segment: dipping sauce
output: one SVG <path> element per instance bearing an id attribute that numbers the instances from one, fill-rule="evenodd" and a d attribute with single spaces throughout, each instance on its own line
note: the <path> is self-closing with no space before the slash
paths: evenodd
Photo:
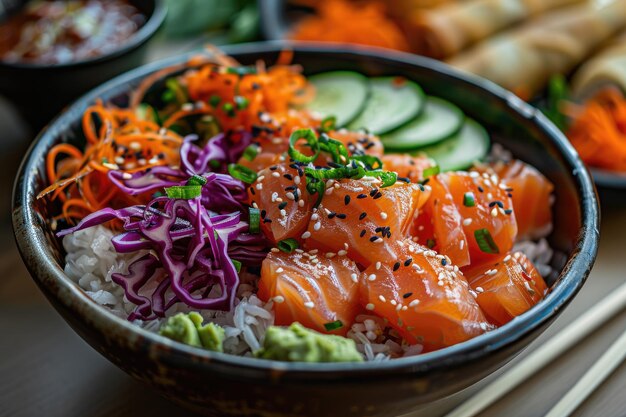
<path id="1" fill-rule="evenodd" d="M 57 0 L 47 1 L 36 0 L 30 2 L 18 12 L 0 24 L 0 60 L 7 62 L 16 62 L 46 64 L 56 64 L 73 62 L 93 58 L 117 49 L 124 43 L 142 26 L 146 18 L 138 9 L 125 0 L 77 0 L 61 1 Z"/>

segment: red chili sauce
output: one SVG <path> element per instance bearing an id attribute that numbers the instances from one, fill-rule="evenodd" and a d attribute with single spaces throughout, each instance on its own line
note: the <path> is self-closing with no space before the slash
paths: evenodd
<path id="1" fill-rule="evenodd" d="M 60 64 L 90 59 L 107 53 L 119 48 L 125 42 L 142 26 L 146 18 L 138 9 L 125 0 L 71 0 L 67 1 L 57 0 L 36 0 L 28 2 L 26 6 L 0 24 L 0 60 L 7 62 L 15 62 L 45 64 Z"/>

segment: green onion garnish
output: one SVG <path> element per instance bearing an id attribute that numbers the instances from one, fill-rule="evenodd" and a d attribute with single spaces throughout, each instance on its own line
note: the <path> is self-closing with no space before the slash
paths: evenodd
<path id="1" fill-rule="evenodd" d="M 173 96 L 179 104 L 185 103 L 189 101 L 188 94 L 186 90 L 179 82 L 176 78 L 168 78 L 165 82 L 167 89 L 173 93 Z"/>
<path id="2" fill-rule="evenodd" d="M 389 171 L 372 170 L 374 171 L 366 171 L 365 176 L 371 177 L 375 177 L 380 179 L 382 183 L 380 188 L 384 188 L 393 185 L 397 182 L 397 173 Z"/>
<path id="3" fill-rule="evenodd" d="M 474 207 L 475 205 L 475 198 L 473 193 L 471 192 L 467 192 L 464 194 L 463 201 L 464 206 L 469 207 Z"/>
<path id="4" fill-rule="evenodd" d="M 186 185 L 197 185 L 201 186 L 206 185 L 207 181 L 206 177 L 199 175 L 193 175 L 186 183 Z"/>
<path id="5" fill-rule="evenodd" d="M 228 169 L 229 174 L 234 178 L 241 180 L 245 183 L 251 184 L 257 179 L 257 174 L 252 170 L 246 167 L 239 164 L 229 164 Z"/>
<path id="6" fill-rule="evenodd" d="M 331 331 L 339 329 L 343 327 L 343 323 L 339 320 L 336 321 L 327 323 L 324 324 L 324 326 L 327 331 Z"/>
<path id="7" fill-rule="evenodd" d="M 306 163 L 313 162 L 319 154 L 320 150 L 319 143 L 313 130 L 309 129 L 300 129 L 293 132 L 290 136 L 288 154 L 294 161 Z M 296 149 L 295 144 L 301 139 L 305 139 L 308 145 L 314 153 L 313 155 L 309 156 L 303 154 Z"/>
<path id="8" fill-rule="evenodd" d="M 431 249 L 435 247 L 436 243 L 434 239 L 427 239 L 426 244 L 429 249 Z"/>
<path id="9" fill-rule="evenodd" d="M 423 172 L 423 178 L 425 179 L 438 174 L 440 173 L 440 167 L 437 165 L 430 167 L 425 169 Z"/>
<path id="10" fill-rule="evenodd" d="M 328 116 L 321 121 L 320 127 L 320 131 L 323 132 L 328 132 L 332 130 L 335 130 L 336 126 L 336 117 L 334 116 Z"/>
<path id="11" fill-rule="evenodd" d="M 243 110 L 247 108 L 249 104 L 249 100 L 246 97 L 242 96 L 235 96 L 234 99 L 235 104 L 238 110 Z"/>
<path id="12" fill-rule="evenodd" d="M 165 188 L 165 191 L 168 198 L 177 199 L 192 199 L 201 196 L 202 185 L 186 185 L 184 186 L 173 186 Z"/>
<path id="13" fill-rule="evenodd" d="M 235 259 L 231 259 L 231 261 L 233 264 L 238 274 L 241 271 L 242 263 L 239 261 Z"/>
<path id="14" fill-rule="evenodd" d="M 230 117 L 234 117 L 235 115 L 235 111 L 234 107 L 232 103 L 226 102 L 222 107 L 223 111 Z"/>
<path id="15" fill-rule="evenodd" d="M 474 231 L 474 236 L 479 247 L 481 251 L 487 253 L 491 254 L 495 254 L 499 253 L 499 249 L 493 238 L 491 234 L 488 229 L 482 228 L 484 229 L 479 229 Z"/>
<path id="16" fill-rule="evenodd" d="M 320 150 L 330 154 L 332 158 L 335 163 L 340 163 L 338 162 L 346 163 L 349 154 L 347 149 L 343 143 L 334 139 L 331 139 L 326 133 L 322 133 L 319 137 L 318 141 Z"/>
<path id="17" fill-rule="evenodd" d="M 260 231 L 260 210 L 252 207 L 250 208 L 249 209 L 249 232 L 255 234 L 259 233 Z"/>
<path id="18" fill-rule="evenodd" d="M 362 162 L 366 165 L 368 169 L 377 170 L 382 169 L 383 165 L 382 161 L 377 157 L 370 155 L 357 155 L 350 157 L 350 159 Z"/>
<path id="19" fill-rule="evenodd" d="M 209 104 L 214 108 L 218 106 L 221 100 L 221 97 L 217 95 L 212 95 L 209 99 Z"/>
<path id="20" fill-rule="evenodd" d="M 290 253 L 292 252 L 299 247 L 299 243 L 294 239 L 293 238 L 290 238 L 279 241 L 277 244 L 278 249 L 286 253 Z"/>
<path id="21" fill-rule="evenodd" d="M 314 208 L 318 207 L 321 202 L 325 192 L 325 181 L 315 178 L 309 178 L 306 185 L 306 188 L 309 194 L 317 194 L 317 199 L 314 205 Z"/>
<path id="22" fill-rule="evenodd" d="M 259 147 L 256 145 L 248 145 L 250 146 L 246 147 L 243 153 L 243 157 L 249 161 L 253 161 L 256 157 L 257 156 L 259 151 Z"/>
<path id="23" fill-rule="evenodd" d="M 257 70 L 255 66 L 241 66 L 237 67 L 230 67 L 226 69 L 227 73 L 234 74 L 238 74 L 236 75 L 243 76 L 249 74 L 256 74 Z"/>

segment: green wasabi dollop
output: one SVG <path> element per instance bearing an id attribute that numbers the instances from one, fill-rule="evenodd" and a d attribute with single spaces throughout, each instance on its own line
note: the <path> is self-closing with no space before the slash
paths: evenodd
<path id="1" fill-rule="evenodd" d="M 269 327 L 266 332 L 263 347 L 254 353 L 257 358 L 295 362 L 363 362 L 363 357 L 359 353 L 353 340 L 339 336 L 322 334 L 306 328 L 299 323 L 293 323 L 289 328 L 274 326 Z"/>
<path id="2" fill-rule="evenodd" d="M 225 332 L 223 328 L 213 323 L 202 325 L 203 319 L 201 315 L 195 312 L 187 313 L 179 313 L 171 317 L 164 323 L 159 331 L 161 335 L 188 345 L 198 347 L 217 352 L 223 352 L 223 342 L 225 338 Z"/>

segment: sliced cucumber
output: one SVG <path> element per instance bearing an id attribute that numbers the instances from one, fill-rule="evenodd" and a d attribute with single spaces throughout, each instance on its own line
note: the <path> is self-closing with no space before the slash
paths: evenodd
<path id="1" fill-rule="evenodd" d="M 308 106 L 309 109 L 320 114 L 323 118 L 333 116 L 336 118 L 336 127 L 343 127 L 352 121 L 363 109 L 370 91 L 369 80 L 363 75 L 355 72 L 345 71 L 335 71 L 331 72 L 320 73 L 309 77 L 309 81 L 315 86 L 316 92 L 314 100 Z"/>
<path id="2" fill-rule="evenodd" d="M 479 124 L 471 119 L 467 118 L 460 131 L 453 136 L 435 145 L 419 149 L 419 153 L 424 153 L 435 160 L 443 171 L 461 170 L 470 167 L 477 160 L 484 158 L 488 151 L 490 144 L 490 139 L 486 130 Z"/>
<path id="3" fill-rule="evenodd" d="M 362 112 L 347 127 L 352 130 L 364 128 L 375 134 L 380 135 L 396 129 L 413 119 L 422 111 L 426 99 L 422 89 L 414 82 L 397 77 L 377 77 L 370 78 L 371 94 Z"/>
<path id="4" fill-rule="evenodd" d="M 463 112 L 456 106 L 445 100 L 430 96 L 426 98 L 423 112 L 416 118 L 400 128 L 382 136 L 381 139 L 386 151 L 397 152 L 403 152 L 412 151 L 422 147 L 432 145 L 450 137 L 458 132 L 463 125 L 464 119 Z"/>

